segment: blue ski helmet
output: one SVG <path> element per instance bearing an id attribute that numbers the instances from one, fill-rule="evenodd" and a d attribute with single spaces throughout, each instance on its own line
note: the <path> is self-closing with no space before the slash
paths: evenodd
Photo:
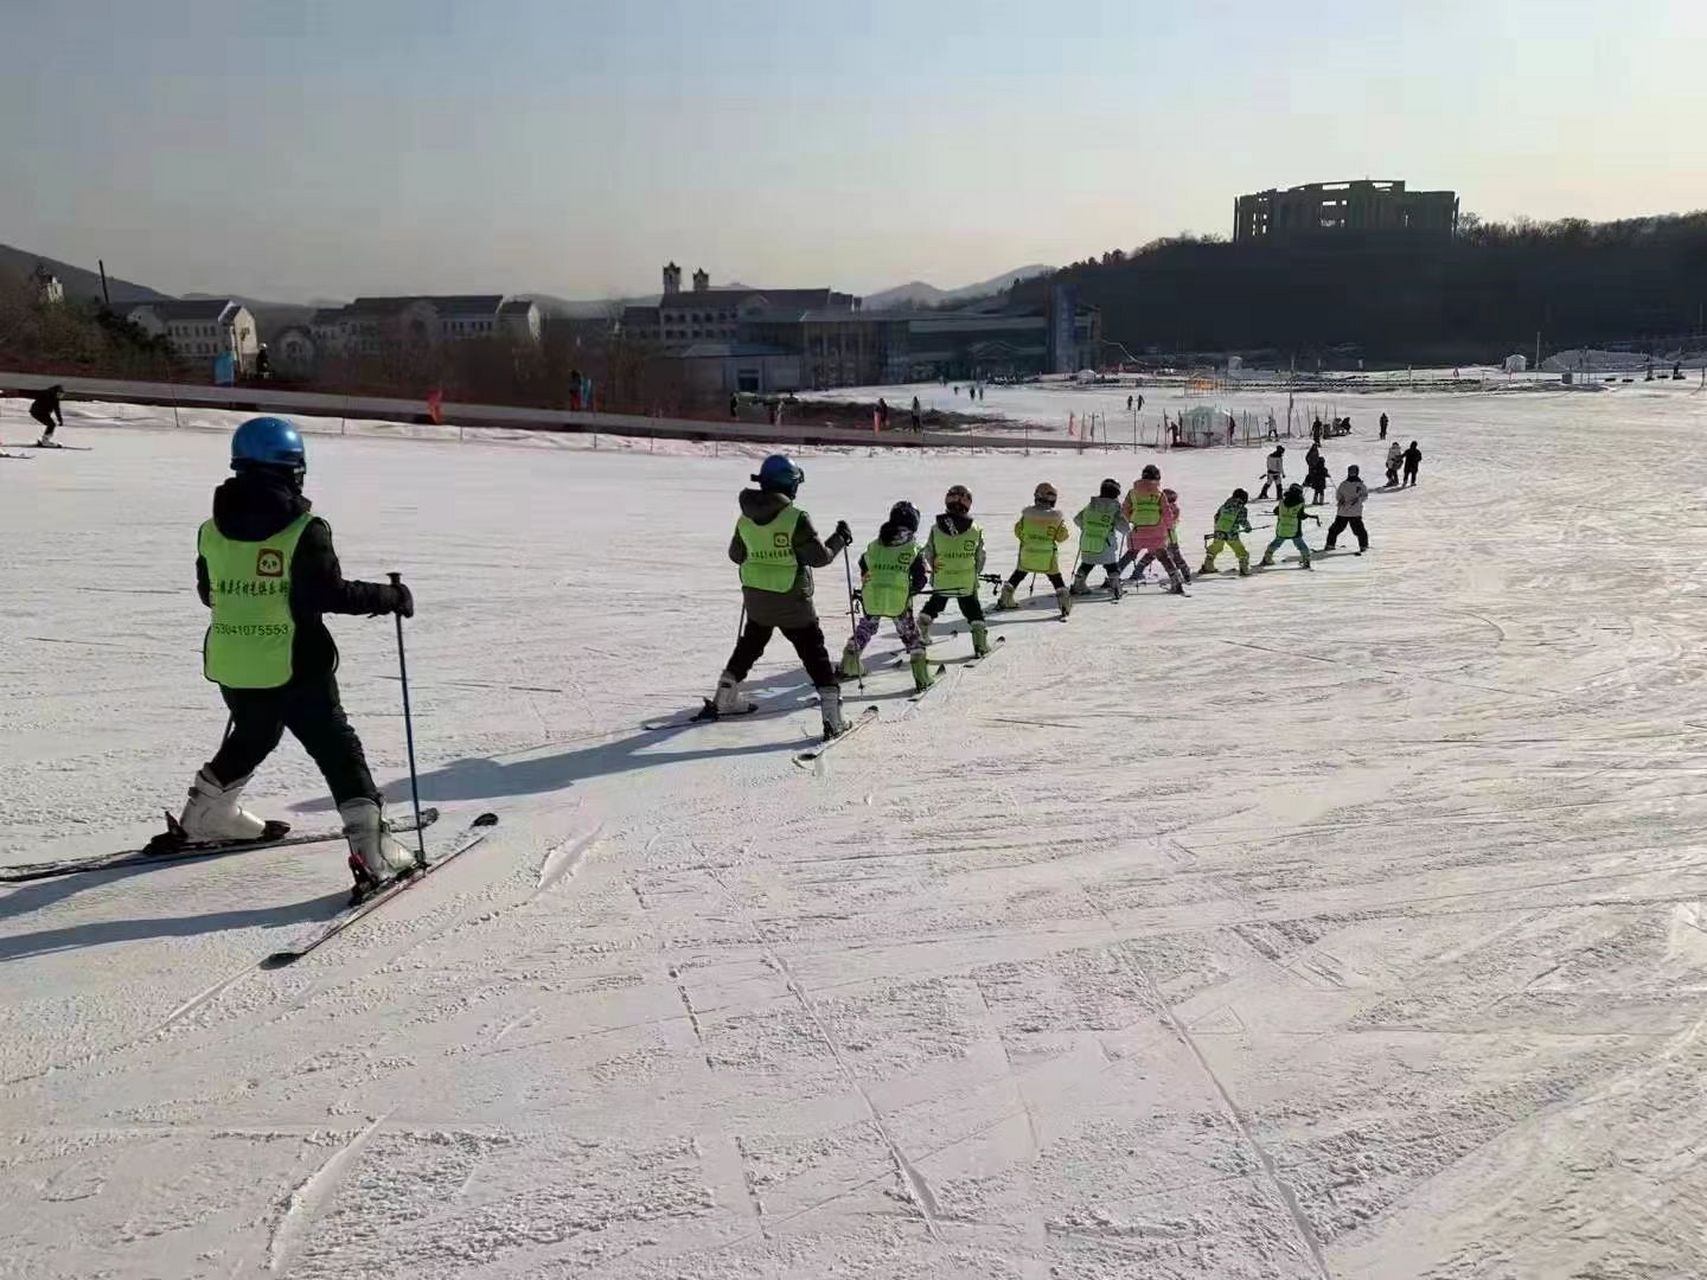
<path id="1" fill-rule="evenodd" d="M 263 466 L 305 471 L 306 463 L 304 446 L 296 427 L 287 419 L 271 416 L 248 419 L 233 434 L 231 448 L 231 466 L 234 471 L 253 466 Z"/>
<path id="2" fill-rule="evenodd" d="M 761 491 L 781 493 L 793 499 L 804 479 L 804 472 L 785 455 L 777 454 L 765 458 L 758 472 L 749 478 L 758 483 Z"/>

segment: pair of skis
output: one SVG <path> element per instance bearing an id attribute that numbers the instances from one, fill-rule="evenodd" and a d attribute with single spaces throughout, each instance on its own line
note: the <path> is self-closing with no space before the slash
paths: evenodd
<path id="1" fill-rule="evenodd" d="M 488 812 L 477 815 L 449 845 L 424 864 L 368 893 L 353 896 L 350 904 L 329 920 L 316 923 L 262 961 L 263 968 L 278 968 L 293 962 L 341 934 L 367 916 L 484 842 L 499 822 L 497 815 Z M 287 827 L 251 841 L 195 842 L 176 840 L 173 847 L 150 853 L 140 848 L 102 856 L 0 868 L 0 879 L 15 883 L 73 874 L 218 856 L 225 854 L 332 841 L 343 838 L 343 830 L 290 833 Z M 421 810 L 421 828 L 434 824 L 441 814 L 435 808 Z M 398 820 L 391 829 L 400 832 L 417 830 L 413 817 Z"/>
<path id="2" fill-rule="evenodd" d="M 218 857 L 243 852 L 331 841 L 342 838 L 342 830 L 323 829 L 293 833 L 287 823 L 270 822 L 262 836 L 254 840 L 232 841 L 193 841 L 186 838 L 168 814 L 168 831 L 151 839 L 146 845 L 108 854 L 0 867 L 0 883 L 20 883 L 69 875 Z M 406 815 L 392 822 L 392 831 L 407 832 L 417 830 L 413 815 Z M 428 807 L 421 811 L 420 827 L 432 826 L 441 816 L 436 808 Z"/>

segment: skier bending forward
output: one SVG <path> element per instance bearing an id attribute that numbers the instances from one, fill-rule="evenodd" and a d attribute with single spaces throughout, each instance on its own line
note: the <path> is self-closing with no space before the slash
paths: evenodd
<path id="1" fill-rule="evenodd" d="M 335 678 L 338 651 L 322 620 L 323 613 L 413 616 L 413 597 L 406 586 L 344 580 L 329 528 L 301 492 L 307 464 L 302 440 L 289 420 L 259 416 L 242 424 L 232 438 L 231 467 L 236 474 L 215 490 L 212 517 L 198 531 L 197 592 L 213 613 L 204 643 L 204 675 L 218 684 L 230 714 L 230 730 L 213 758 L 198 771 L 179 822 L 185 836 L 195 841 L 260 840 L 268 824 L 238 805 L 243 789 L 288 728 L 319 767 L 338 806 L 357 890 L 365 892 L 415 867 L 414 856 L 391 838 L 360 740 L 345 716 Z"/>

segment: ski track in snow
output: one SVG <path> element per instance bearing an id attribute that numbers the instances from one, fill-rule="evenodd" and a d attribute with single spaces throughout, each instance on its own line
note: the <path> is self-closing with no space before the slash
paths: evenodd
<path id="1" fill-rule="evenodd" d="M 964 626 L 938 643 L 947 684 L 909 705 L 910 676 L 873 658 L 867 688 L 883 716 L 813 774 L 790 766 L 818 712 L 645 733 L 638 723 L 698 706 L 733 642 L 740 601 L 723 551 L 753 450 L 493 438 L 437 444 L 390 425 L 313 423 L 309 487 L 353 578 L 403 571 L 420 607 L 407 632 L 423 800 L 445 808 L 447 831 L 486 808 L 503 818 L 485 847 L 291 969 L 260 971 L 259 959 L 340 901 L 348 872 L 331 844 L 0 887 L 0 1219 L 8 1273 L 31 1276 L 698 1280 L 813 1277 L 1322 1279 L 1705 1275 L 1707 997 L 1707 697 L 1689 459 L 1707 427 L 1707 398 L 1663 383 L 1599 393 L 1301 395 L 1353 414 L 1359 432 L 1324 449 L 1379 479 L 1378 413 L 1426 451 L 1419 488 L 1369 498 L 1372 554 L 1207 581 L 1187 600 L 1146 591 L 1046 627 L 1046 603 L 991 619 L 1002 650 L 971 668 Z M 0 543 L 32 551 L 0 561 L 0 863 L 119 849 L 151 832 L 218 739 L 225 712 L 200 674 L 192 547 L 234 415 L 183 413 L 193 431 L 158 430 L 160 410 L 76 404 L 66 429 L 95 447 L 6 472 Z M 864 537 L 899 497 L 930 511 L 949 482 L 974 489 L 996 573 L 1009 565 L 1012 520 L 1040 478 L 1056 483 L 1068 509 L 1153 460 L 1183 498 L 1187 555 L 1226 491 L 1257 476 L 1262 450 L 975 456 L 814 450 L 801 500 L 822 525 L 844 515 Z M 336 618 L 346 704 L 394 806 L 408 797 L 392 628 Z M 287 739 L 250 788 L 255 807 L 300 823 L 328 816 L 315 768 Z M 1048 423 L 1127 392 L 991 389 L 985 405 Z M 779 637 L 752 678 L 761 699 L 804 696 L 806 682 Z M 846 637 L 840 567 L 817 579 L 832 650 Z M 23 406 L 0 400 L 0 440 L 21 435 Z M 1147 388 L 1146 416 L 1185 400 Z"/>

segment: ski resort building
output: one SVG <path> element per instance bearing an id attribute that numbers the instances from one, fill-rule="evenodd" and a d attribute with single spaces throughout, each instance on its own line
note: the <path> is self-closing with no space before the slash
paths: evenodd
<path id="1" fill-rule="evenodd" d="M 232 299 L 199 299 L 195 300 L 160 300 L 130 305 L 123 313 L 126 319 L 153 336 L 165 338 L 178 358 L 187 362 L 211 361 L 223 356 L 229 356 L 238 372 L 252 370 L 259 343 L 257 324 L 247 307 Z"/>
<path id="2" fill-rule="evenodd" d="M 1078 306 L 1070 292 L 1052 291 L 1046 299 L 1024 304 L 995 298 L 957 310 L 866 310 L 859 298 L 829 289 L 752 289 L 744 286 L 712 287 L 704 270 L 694 272 L 692 291 L 680 291 L 681 271 L 673 262 L 663 269 L 664 292 L 657 304 L 627 307 L 620 326 L 625 337 L 660 346 L 665 356 L 684 362 L 685 380 L 700 390 L 753 393 L 882 384 L 941 377 L 1026 376 L 1093 363 L 1101 340 L 1100 315 L 1095 308 Z"/>
<path id="3" fill-rule="evenodd" d="M 537 345 L 542 334 L 543 316 L 537 304 L 529 299 L 506 299 L 503 295 L 397 296 L 393 297 L 359 297 L 346 306 L 316 310 L 309 325 L 315 349 L 321 355 L 375 355 L 390 346 L 416 350 L 456 341 L 500 338 Z"/>

